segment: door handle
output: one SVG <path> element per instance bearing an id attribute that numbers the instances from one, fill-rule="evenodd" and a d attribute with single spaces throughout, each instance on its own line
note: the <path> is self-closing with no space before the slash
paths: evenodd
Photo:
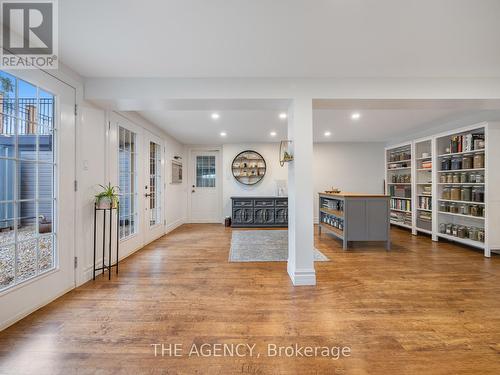
<path id="1" fill-rule="evenodd" d="M 145 197 L 150 197 L 153 195 L 150 193 L 145 193 L 145 195 L 144 193 Z"/>

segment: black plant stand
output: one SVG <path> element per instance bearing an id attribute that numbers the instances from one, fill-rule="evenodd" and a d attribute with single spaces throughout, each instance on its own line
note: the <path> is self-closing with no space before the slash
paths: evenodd
<path id="1" fill-rule="evenodd" d="M 103 275 L 106 268 L 108 271 L 108 279 L 111 280 L 111 271 L 113 267 L 116 267 L 116 274 L 118 274 L 119 252 L 119 204 L 117 204 L 116 208 L 98 208 L 96 203 L 94 206 L 94 243 L 93 266 L 93 279 L 95 281 L 96 271 L 102 270 Z M 97 212 L 102 210 L 103 214 L 102 249 L 102 267 L 96 268 L 96 259 L 97 237 Z M 117 211 L 116 212 L 117 221 L 116 242 L 116 264 L 111 264 L 112 241 L 113 215 L 113 210 Z M 106 233 L 106 217 L 109 210 L 109 248 L 108 265 L 105 264 Z"/>

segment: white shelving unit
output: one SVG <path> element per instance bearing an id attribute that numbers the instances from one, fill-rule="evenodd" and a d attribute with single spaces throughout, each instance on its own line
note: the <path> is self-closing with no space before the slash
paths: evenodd
<path id="1" fill-rule="evenodd" d="M 385 152 L 386 164 L 386 191 L 390 194 L 397 187 L 411 189 L 410 209 L 411 221 L 397 222 L 391 220 L 392 224 L 411 229 L 413 234 L 424 233 L 432 235 L 432 240 L 446 239 L 484 250 L 484 255 L 489 258 L 492 250 L 500 250 L 500 169 L 497 165 L 500 161 L 500 122 L 486 122 L 441 133 L 424 138 L 386 148 Z M 409 156 L 408 165 L 400 166 L 394 165 L 390 157 L 393 153 L 408 149 Z M 410 183 L 392 183 L 392 175 L 403 173 L 409 166 L 411 172 Z M 408 211 L 400 212 L 396 209 L 392 211 L 402 215 Z M 454 165 L 448 165 L 448 160 L 454 160 Z M 485 158 L 482 166 L 481 158 Z"/>
<path id="2" fill-rule="evenodd" d="M 488 210 L 485 190 L 488 184 L 485 165 L 488 157 L 488 149 L 486 145 L 488 140 L 487 127 L 486 123 L 475 126 L 456 130 L 436 137 L 437 166 L 436 185 L 437 197 L 436 202 L 437 214 L 436 236 L 486 250 L 484 255 L 489 256 L 490 249 L 487 243 L 486 235 L 487 214 Z M 472 209 L 483 211 L 479 216 L 470 214 Z M 484 198 L 476 199 L 481 194 Z M 477 192 L 473 197 L 472 191 Z"/>
<path id="3" fill-rule="evenodd" d="M 415 231 L 427 234 L 432 234 L 433 226 L 432 221 L 433 177 L 433 156 L 434 142 L 432 138 L 425 138 L 414 141 L 414 145 L 416 161 L 414 164 L 413 175 L 414 186 L 413 187 L 415 207 L 413 214 L 412 222 L 414 223 Z"/>
<path id="4" fill-rule="evenodd" d="M 391 211 L 391 224 L 406 228 L 414 231 L 412 215 L 413 209 L 412 180 L 412 171 L 414 164 L 412 159 L 413 153 L 413 143 L 409 142 L 391 147 L 385 149 L 385 171 L 386 191 L 391 197 L 390 203 Z"/>

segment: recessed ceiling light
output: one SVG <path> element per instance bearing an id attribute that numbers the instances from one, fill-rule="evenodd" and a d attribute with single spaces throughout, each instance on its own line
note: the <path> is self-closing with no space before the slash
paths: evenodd
<path id="1" fill-rule="evenodd" d="M 226 132 L 222 132 L 221 131 L 220 136 L 224 137 L 228 134 Z"/>
<path id="2" fill-rule="evenodd" d="M 217 113 L 212 113 L 211 116 L 211 118 L 215 120 L 220 118 L 220 115 Z"/>
<path id="3" fill-rule="evenodd" d="M 352 112 L 351 119 L 356 120 L 360 118 L 361 116 L 361 114 L 357 112 L 353 113 Z"/>
<path id="4" fill-rule="evenodd" d="M 286 119 L 287 117 L 287 113 L 283 113 L 285 112 L 281 113 L 280 112 L 279 117 L 281 119 Z"/>
<path id="5" fill-rule="evenodd" d="M 275 136 L 278 134 L 274 131 L 271 131 L 270 134 L 270 136 L 274 137 Z"/>
<path id="6" fill-rule="evenodd" d="M 324 136 L 328 137 L 331 136 L 331 132 L 330 131 L 326 131 L 324 134 Z"/>

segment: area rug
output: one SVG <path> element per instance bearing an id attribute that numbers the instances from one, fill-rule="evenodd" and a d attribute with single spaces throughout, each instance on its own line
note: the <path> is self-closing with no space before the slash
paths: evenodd
<path id="1" fill-rule="evenodd" d="M 287 261 L 288 257 L 288 230 L 232 230 L 231 247 L 229 257 L 229 262 L 258 262 L 281 261 Z M 327 257 L 318 250 L 314 248 L 314 261 L 330 261 Z"/>

